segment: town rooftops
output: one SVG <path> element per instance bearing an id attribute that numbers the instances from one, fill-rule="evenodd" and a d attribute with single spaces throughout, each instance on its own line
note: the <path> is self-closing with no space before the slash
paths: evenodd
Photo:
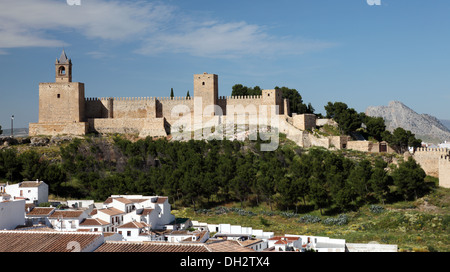
<path id="1" fill-rule="evenodd" d="M 128 223 L 127 223 L 120 226 L 117 228 L 135 228 L 139 229 L 150 226 L 144 222 L 139 222 L 133 221 Z"/>
<path id="2" fill-rule="evenodd" d="M 31 211 L 26 214 L 27 217 L 36 216 L 50 216 L 55 210 L 55 208 L 53 207 L 34 207 Z"/>
<path id="3" fill-rule="evenodd" d="M 100 226 L 109 225 L 111 224 L 103 220 L 96 218 L 87 218 L 82 222 L 81 221 L 80 226 Z"/>
<path id="4" fill-rule="evenodd" d="M 48 217 L 51 218 L 77 218 L 81 216 L 83 212 L 84 211 L 74 210 L 57 210 L 54 212 Z"/>
<path id="5" fill-rule="evenodd" d="M 0 252 L 71 252 L 75 248 L 67 246 L 72 244 L 76 245 L 75 251 L 77 248 L 81 251 L 93 251 L 89 247 L 96 243 L 101 244 L 104 238 L 101 234 L 97 233 L 60 232 L 24 231 L 0 231 Z"/>
<path id="6" fill-rule="evenodd" d="M 24 181 L 19 183 L 19 187 L 38 187 L 45 183 L 42 181 L 37 180 L 35 181 Z"/>
<path id="7" fill-rule="evenodd" d="M 102 245 L 95 250 L 95 252 L 212 252 L 205 244 L 194 243 L 190 244 L 186 243 L 179 243 L 157 242 L 132 242 L 110 241 L 105 241 Z"/>
<path id="8" fill-rule="evenodd" d="M 108 215 L 113 216 L 123 214 L 125 214 L 125 212 L 115 208 L 111 207 L 109 208 L 97 209 L 97 213 L 100 212 L 104 213 Z"/>

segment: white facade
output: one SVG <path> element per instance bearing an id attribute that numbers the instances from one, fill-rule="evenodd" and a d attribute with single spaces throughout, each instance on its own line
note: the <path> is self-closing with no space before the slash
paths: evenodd
<path id="1" fill-rule="evenodd" d="M 15 184 L 7 184 L 4 188 L 5 192 L 11 195 L 15 199 L 25 199 L 27 203 L 32 203 L 38 205 L 42 203 L 48 202 L 48 185 L 42 181 L 37 180 L 35 181 L 25 181 Z"/>
<path id="2" fill-rule="evenodd" d="M 10 200 L 8 195 L 2 194 L 0 197 L 0 230 L 5 230 L 3 229 L 10 230 L 15 229 L 19 225 L 25 225 L 25 200 Z"/>
<path id="3" fill-rule="evenodd" d="M 85 211 L 63 210 L 56 210 L 49 218 L 50 222 L 55 230 L 62 231 L 77 231 L 79 228 L 81 222 L 88 217 L 88 215 Z"/>
<path id="4" fill-rule="evenodd" d="M 256 238 L 261 239 L 268 239 L 274 236 L 274 232 L 265 232 L 262 230 L 257 229 L 253 229 L 250 227 L 242 227 L 237 225 L 223 224 L 208 224 L 207 226 L 209 231 L 212 232 L 216 232 L 222 234 L 242 235 L 253 236 Z M 203 223 L 199 223 L 197 221 L 195 225 L 203 227 Z"/>

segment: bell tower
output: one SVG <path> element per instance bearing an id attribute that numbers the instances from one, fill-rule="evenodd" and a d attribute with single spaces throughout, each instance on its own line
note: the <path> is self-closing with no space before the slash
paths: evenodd
<path id="1" fill-rule="evenodd" d="M 72 66 L 71 59 L 68 59 L 64 50 L 64 48 L 59 59 L 60 60 L 56 59 L 55 66 L 55 82 L 72 82 Z"/>

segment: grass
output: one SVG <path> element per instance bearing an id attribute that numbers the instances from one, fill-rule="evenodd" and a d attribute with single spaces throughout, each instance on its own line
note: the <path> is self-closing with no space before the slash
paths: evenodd
<path id="1" fill-rule="evenodd" d="M 233 225 L 239 225 L 273 232 L 277 235 L 290 234 L 296 234 L 322 236 L 339 239 L 345 239 L 347 243 L 363 243 L 376 242 L 382 244 L 397 244 L 400 252 L 450 252 L 450 237 L 449 228 L 450 222 L 449 203 L 450 189 L 439 188 L 431 194 L 415 201 L 399 202 L 394 204 L 378 205 L 378 209 L 374 209 L 369 205 L 363 207 L 356 211 L 345 213 L 348 219 L 347 223 L 343 225 L 330 224 L 324 224 L 327 218 L 332 218 L 335 222 L 339 215 L 329 216 L 323 216 L 317 211 L 297 215 L 292 212 L 271 211 L 267 205 L 261 205 L 257 207 L 240 208 L 240 203 L 231 203 L 219 208 L 218 207 L 207 210 L 196 212 L 191 208 L 184 208 L 177 210 L 173 210 L 173 214 L 178 217 L 186 217 L 192 220 L 213 224 L 226 223 Z M 309 215 L 319 218 L 321 222 L 311 223 L 303 223 L 298 220 L 305 215 Z M 425 207 L 434 207 L 431 210 Z"/>

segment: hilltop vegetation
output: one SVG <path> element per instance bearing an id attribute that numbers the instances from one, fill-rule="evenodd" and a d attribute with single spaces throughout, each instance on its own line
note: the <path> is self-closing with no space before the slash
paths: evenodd
<path id="1" fill-rule="evenodd" d="M 391 154 L 369 154 L 350 150 L 330 151 L 320 148 L 301 149 L 282 135 L 279 148 L 272 152 L 260 152 L 261 141 L 193 141 L 183 142 L 149 138 L 136 140 L 130 140 L 123 136 L 116 135 L 107 137 L 88 136 L 57 144 L 36 147 L 26 144 L 0 149 L 0 181 L 43 180 L 49 184 L 51 194 L 58 198 L 92 199 L 102 201 L 112 194 L 168 195 L 178 216 L 185 216 L 210 223 L 225 222 L 249 226 L 279 233 L 306 233 L 346 239 L 350 242 L 374 242 L 399 244 L 405 250 L 448 251 L 448 210 L 449 194 L 447 189 L 436 188 L 437 180 L 426 176 L 423 171 L 412 159 L 404 161 L 402 156 Z M 383 212 L 378 214 L 369 210 L 373 205 Z"/>
<path id="2" fill-rule="evenodd" d="M 329 210 L 348 211 L 369 203 L 382 203 L 416 199 L 427 193 L 433 184 L 425 183 L 425 173 L 412 159 L 399 163 L 398 167 L 388 167 L 387 159 L 381 156 L 350 159 L 344 153 L 334 152 L 319 148 L 303 149 L 291 144 L 284 136 L 279 148 L 272 152 L 260 152 L 261 141 L 248 142 L 228 141 L 194 141 L 182 142 L 163 139 L 154 140 L 150 138 L 142 139 L 133 142 L 121 136 L 112 137 L 88 137 L 77 139 L 62 145 L 58 150 L 52 149 L 60 156 L 48 160 L 48 150 L 45 154 L 40 154 L 38 148 L 19 152 L 14 147 L 0 151 L 0 178 L 13 182 L 38 179 L 45 180 L 50 186 L 50 193 L 61 197 L 88 198 L 100 201 L 112 194 L 133 194 L 168 195 L 177 205 L 203 208 L 233 201 L 237 201 L 245 205 L 258 205 L 265 202 L 272 210 L 296 210 L 306 205 L 312 205 L 320 211 Z"/>

